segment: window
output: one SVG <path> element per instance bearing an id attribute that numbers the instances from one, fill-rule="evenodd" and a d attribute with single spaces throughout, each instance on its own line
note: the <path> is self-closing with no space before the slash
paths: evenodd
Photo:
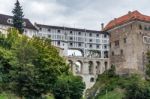
<path id="1" fill-rule="evenodd" d="M 123 50 L 121 48 L 120 53 L 122 56 L 123 54 Z"/>
<path id="2" fill-rule="evenodd" d="M 70 34 L 72 34 L 72 31 L 70 31 Z"/>
<path id="3" fill-rule="evenodd" d="M 108 51 L 104 51 L 104 58 L 108 58 Z"/>
<path id="4" fill-rule="evenodd" d="M 70 47 L 71 46 L 74 44 L 70 43 Z"/>
<path id="5" fill-rule="evenodd" d="M 144 30 L 148 30 L 146 26 L 145 25 Z"/>
<path id="6" fill-rule="evenodd" d="M 99 37 L 99 34 L 96 34 L 97 37 Z"/>
<path id="7" fill-rule="evenodd" d="M 57 45 L 60 45 L 60 41 L 59 42 L 58 40 Z"/>
<path id="8" fill-rule="evenodd" d="M 48 29 L 49 33 L 51 30 L 52 29 Z"/>
<path id="9" fill-rule="evenodd" d="M 104 45 L 104 49 L 107 49 L 107 45 Z"/>
<path id="10" fill-rule="evenodd" d="M 39 29 L 40 30 L 42 30 L 41 26 Z"/>
<path id="11" fill-rule="evenodd" d="M 124 38 L 124 43 L 126 43 L 126 38 Z"/>
<path id="12" fill-rule="evenodd" d="M 62 31 L 58 30 L 56 31 L 59 33 Z"/>
<path id="13" fill-rule="evenodd" d="M 107 34 L 104 34 L 104 38 L 107 38 Z"/>
<path id="14" fill-rule="evenodd" d="M 140 25 L 139 24 L 139 29 L 142 30 L 142 26 Z"/>
<path id="15" fill-rule="evenodd" d="M 89 47 L 92 48 L 92 44 L 90 44 Z"/>
<path id="16" fill-rule="evenodd" d="M 92 33 L 90 33 L 89 36 L 92 36 Z"/>
<path id="17" fill-rule="evenodd" d="M 72 36 L 71 38 L 70 36 L 70 40 L 73 40 Z"/>
<path id="18" fill-rule="evenodd" d="M 89 39 L 89 42 L 92 42 L 92 39 Z"/>
<path id="19" fill-rule="evenodd" d="M 99 48 L 99 45 L 95 46 L 98 48 Z"/>
<path id="20" fill-rule="evenodd" d="M 118 47 L 119 45 L 119 40 L 115 41 L 115 46 Z"/>
<path id="21" fill-rule="evenodd" d="M 77 45 L 81 47 L 81 43 L 80 43 Z"/>
<path id="22" fill-rule="evenodd" d="M 78 32 L 78 35 L 81 35 L 81 32 Z"/>
<path id="23" fill-rule="evenodd" d="M 112 51 L 112 56 L 114 56 L 114 51 Z"/>
<path id="24" fill-rule="evenodd" d="M 92 77 L 90 80 L 90 82 L 94 82 L 94 78 Z"/>

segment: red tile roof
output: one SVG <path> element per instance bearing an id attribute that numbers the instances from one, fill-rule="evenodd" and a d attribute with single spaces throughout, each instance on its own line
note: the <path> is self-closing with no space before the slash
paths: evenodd
<path id="1" fill-rule="evenodd" d="M 125 24 L 123 23 L 129 22 L 134 20 L 138 20 L 143 21 L 150 22 L 150 16 L 147 16 L 142 14 L 136 10 L 132 12 L 129 11 L 128 14 L 125 15 L 118 18 L 116 18 L 108 23 L 105 27 L 104 30 L 108 30 L 120 25 Z"/>

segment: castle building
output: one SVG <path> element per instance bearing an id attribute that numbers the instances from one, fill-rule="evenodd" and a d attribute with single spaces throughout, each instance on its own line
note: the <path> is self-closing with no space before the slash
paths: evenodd
<path id="1" fill-rule="evenodd" d="M 54 26 L 38 24 L 35 24 L 39 31 L 37 35 L 40 37 L 44 37 L 49 38 L 53 41 L 52 42 L 53 45 L 64 49 L 64 55 L 66 56 L 68 55 L 67 50 L 72 49 L 76 49 L 81 51 L 82 55 L 82 56 L 87 57 L 91 57 L 104 58 L 108 58 L 109 44 L 109 38 L 107 32 L 98 31 L 92 30 L 81 29 L 75 28 L 66 27 Z M 93 54 L 93 51 L 98 52 Z"/>
<path id="2" fill-rule="evenodd" d="M 110 37 L 110 61 L 111 65 L 115 65 L 116 67 L 116 72 L 119 74 L 126 74 L 134 72 L 143 73 L 145 70 L 146 58 L 146 54 L 149 49 L 150 51 L 150 16 L 148 16 L 144 15 L 137 11 L 130 12 L 129 10 L 128 14 L 125 15 L 118 18 L 116 18 L 108 23 L 104 29 L 104 30 L 108 32 Z"/>
<path id="3" fill-rule="evenodd" d="M 109 46 L 109 37 L 107 32 L 102 31 L 90 30 L 75 28 L 66 27 L 54 26 L 38 24 L 36 22 L 35 26 L 38 30 L 39 31 L 37 35 L 39 37 L 43 37 L 50 38 L 52 42 L 53 45 L 62 49 L 64 50 L 62 52 L 70 67 L 70 69 L 73 73 L 74 75 L 81 76 L 86 85 L 86 89 L 90 88 L 95 84 L 98 74 L 102 74 L 105 70 L 109 69 L 109 60 L 108 56 Z M 77 50 L 81 52 L 81 56 L 75 55 L 76 54 L 69 55 L 69 50 Z"/>
<path id="4" fill-rule="evenodd" d="M 6 30 L 13 27 L 13 17 L 8 15 L 0 14 L 0 32 L 5 33 L 6 33 Z M 31 20 L 25 18 L 23 19 L 24 23 L 23 21 L 24 34 L 30 37 L 32 37 L 32 36 L 37 34 L 38 31 L 37 30 L 30 21 Z"/>

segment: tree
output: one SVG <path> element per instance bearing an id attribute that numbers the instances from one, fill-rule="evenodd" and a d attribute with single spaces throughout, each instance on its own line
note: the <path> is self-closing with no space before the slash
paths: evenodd
<path id="1" fill-rule="evenodd" d="M 36 37 L 32 38 L 29 38 L 24 35 L 18 34 L 17 30 L 10 30 L 7 36 L 0 36 L 0 87 L 1 87 L 3 91 L 10 92 L 21 98 L 34 99 L 41 99 L 43 95 L 45 95 L 49 93 L 54 93 L 56 97 L 58 95 L 55 93 L 59 93 L 61 97 L 65 97 L 64 99 L 67 97 L 71 99 L 80 99 L 82 96 L 83 91 L 85 86 L 80 77 L 76 77 L 72 75 L 69 71 L 69 69 L 65 62 L 65 60 L 61 57 L 60 57 L 58 52 L 54 46 L 52 45 L 50 40 L 45 38 L 41 39 Z M 59 89 L 63 90 L 60 93 Z M 63 91 L 64 89 L 65 94 L 64 96 L 63 93 L 64 95 Z"/>
<path id="2" fill-rule="evenodd" d="M 7 36 L 1 36 L 0 39 L 3 42 L 0 42 L 0 54 L 1 52 L 0 56 L 0 74 L 2 78 L 0 85 L 4 86 L 3 90 L 7 91 L 11 91 L 14 94 L 20 97 L 25 97 L 31 99 L 36 99 L 40 98 L 44 94 L 46 94 L 52 91 L 53 86 L 59 76 L 63 73 L 69 74 L 68 73 L 69 71 L 64 59 L 60 57 L 58 52 L 55 47 L 50 44 L 50 40 L 46 39 L 34 38 L 29 38 L 24 35 L 22 35 L 18 34 L 17 30 L 10 30 Z"/>
<path id="3" fill-rule="evenodd" d="M 23 14 L 22 7 L 20 5 L 19 1 L 17 0 L 15 4 L 15 7 L 12 12 L 13 14 L 13 24 L 15 28 L 19 30 L 20 33 L 24 32 L 23 31 L 23 19 L 24 15 Z"/>
<path id="4" fill-rule="evenodd" d="M 150 99 L 150 84 L 145 82 L 146 81 L 141 80 L 137 80 L 131 83 L 127 86 L 125 95 L 125 99 Z"/>
<path id="5" fill-rule="evenodd" d="M 82 97 L 85 86 L 85 85 L 82 81 L 81 77 L 76 77 L 70 74 L 71 75 L 61 75 L 58 79 L 54 85 L 53 92 L 54 95 L 56 99 L 81 99 Z"/>

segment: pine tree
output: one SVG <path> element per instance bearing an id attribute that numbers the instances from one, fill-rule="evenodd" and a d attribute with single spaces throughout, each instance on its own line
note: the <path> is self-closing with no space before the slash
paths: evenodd
<path id="1" fill-rule="evenodd" d="M 22 6 L 20 6 L 20 4 L 18 0 L 17 0 L 15 4 L 15 7 L 12 12 L 13 14 L 13 24 L 15 28 L 19 30 L 20 33 L 24 32 L 23 31 L 23 16 L 24 18 Z"/>

